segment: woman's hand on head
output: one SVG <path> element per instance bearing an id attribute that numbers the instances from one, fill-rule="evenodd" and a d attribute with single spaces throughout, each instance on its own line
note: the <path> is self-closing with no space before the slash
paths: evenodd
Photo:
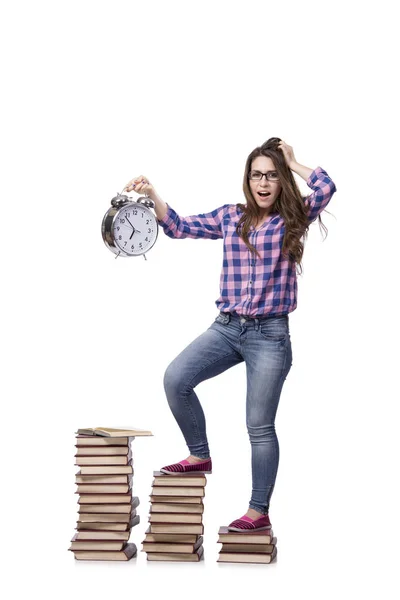
<path id="1" fill-rule="evenodd" d="M 281 140 L 278 144 L 278 147 L 282 152 L 289 168 L 291 168 L 292 163 L 296 163 L 297 162 L 295 158 L 293 148 Z"/>

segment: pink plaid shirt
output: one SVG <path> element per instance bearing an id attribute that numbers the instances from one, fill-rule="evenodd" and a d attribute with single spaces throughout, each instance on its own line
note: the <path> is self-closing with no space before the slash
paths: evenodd
<path id="1" fill-rule="evenodd" d="M 240 315 L 254 316 L 276 316 L 292 312 L 297 306 L 297 286 L 295 261 L 282 256 L 281 252 L 285 228 L 284 220 L 278 212 L 271 212 L 261 227 L 257 230 L 252 226 L 249 232 L 249 241 L 260 253 L 261 259 L 251 253 L 243 241 L 236 233 L 235 229 L 242 213 L 236 204 L 226 204 L 210 212 L 181 218 L 168 203 L 168 210 L 165 216 L 158 221 L 167 236 L 176 239 L 182 239 L 188 237 L 198 239 L 223 239 L 223 258 L 220 279 L 220 297 L 214 302 L 221 312 L 234 312 Z M 314 191 L 302 199 L 308 211 L 309 222 L 313 222 L 326 207 L 337 188 L 326 172 L 319 166 L 307 178 L 307 185 Z"/>

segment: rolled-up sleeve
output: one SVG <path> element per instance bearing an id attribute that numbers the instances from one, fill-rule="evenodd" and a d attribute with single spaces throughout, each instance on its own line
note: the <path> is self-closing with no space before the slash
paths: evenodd
<path id="1" fill-rule="evenodd" d="M 318 166 L 317 168 L 313 170 L 307 180 L 307 185 L 314 190 L 313 193 L 303 198 L 305 206 L 306 205 L 309 222 L 313 222 L 326 207 L 334 194 L 337 190 L 335 184 L 324 169 Z"/>
<path id="2" fill-rule="evenodd" d="M 184 217 L 179 216 L 171 206 L 167 203 L 168 210 L 166 214 L 162 219 L 158 219 L 159 225 L 164 229 L 164 233 L 169 237 L 179 239 L 188 238 L 218 239 L 223 238 L 223 233 L 221 223 L 224 215 L 230 205 L 226 204 L 210 212 Z"/>

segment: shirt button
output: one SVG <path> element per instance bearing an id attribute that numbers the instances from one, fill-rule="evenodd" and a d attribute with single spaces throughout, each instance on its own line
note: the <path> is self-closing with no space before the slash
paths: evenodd
<path id="1" fill-rule="evenodd" d="M 253 283 L 251 279 L 249 283 L 252 284 Z"/>

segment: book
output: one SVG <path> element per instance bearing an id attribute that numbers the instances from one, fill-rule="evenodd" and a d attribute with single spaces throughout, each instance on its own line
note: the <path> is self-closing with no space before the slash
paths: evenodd
<path id="1" fill-rule="evenodd" d="M 249 531 L 238 532 L 228 531 L 228 526 L 221 526 L 218 532 L 219 536 L 217 542 L 218 543 L 226 543 L 224 542 L 232 543 L 271 544 L 274 536 L 272 528 L 268 530 L 254 531 L 248 532 Z"/>
<path id="2" fill-rule="evenodd" d="M 152 495 L 155 496 L 161 495 L 166 496 L 181 496 L 204 497 L 205 495 L 205 491 L 203 487 L 190 487 L 186 486 L 180 487 L 175 486 L 171 487 L 161 486 L 152 486 Z"/>
<path id="3" fill-rule="evenodd" d="M 150 533 L 150 525 L 145 532 L 145 538 L 143 541 L 149 542 L 176 543 L 195 543 L 199 536 L 198 534 L 170 533 Z"/>
<path id="4" fill-rule="evenodd" d="M 259 553 L 272 553 L 273 549 L 277 542 L 277 538 L 275 536 L 272 540 L 271 544 L 256 544 L 248 543 L 244 544 L 240 543 L 223 543 L 220 552 L 225 553 L 234 552 L 252 553 L 250 552 Z"/>
<path id="5" fill-rule="evenodd" d="M 186 524 L 176 523 L 150 523 L 150 533 L 187 533 L 204 534 L 204 524 L 192 524 L 184 523 Z"/>
<path id="6" fill-rule="evenodd" d="M 195 497 L 173 496 L 158 496 L 150 495 L 150 502 L 153 503 L 157 502 L 168 503 L 175 503 L 182 504 L 180 503 L 191 504 L 199 504 L 203 505 L 202 497 Z"/>
<path id="7" fill-rule="evenodd" d="M 128 446 L 90 446 L 80 446 L 76 445 L 75 447 L 77 448 L 75 456 L 101 456 L 105 455 L 107 456 L 124 455 L 128 455 L 130 452 L 130 447 Z"/>
<path id="8" fill-rule="evenodd" d="M 124 513 L 129 514 L 131 511 L 131 504 L 125 503 L 127 504 L 120 504 L 114 503 L 116 504 L 79 504 L 79 513 Z"/>
<path id="9" fill-rule="evenodd" d="M 112 551 L 121 551 L 126 543 L 125 541 L 77 541 L 73 540 L 69 549 L 71 551 L 79 550 L 78 551 L 88 550 L 101 551 L 111 550 Z"/>
<path id="10" fill-rule="evenodd" d="M 124 504 L 131 504 L 131 493 L 126 493 L 124 494 L 81 494 L 78 500 L 78 504 L 109 504 L 113 503 Z"/>
<path id="11" fill-rule="evenodd" d="M 130 444 L 135 438 L 131 436 L 125 437 L 114 437 L 110 438 L 104 437 L 97 436 L 91 435 L 76 435 L 76 447 L 96 446 L 100 447 L 117 446 L 129 446 Z"/>
<path id="12" fill-rule="evenodd" d="M 166 475 L 158 471 L 154 471 L 153 474 L 154 477 L 152 486 L 188 486 L 195 487 L 193 486 L 205 487 L 207 481 L 205 476 L 198 473 L 190 472 L 186 474 L 182 475 Z"/>
<path id="13" fill-rule="evenodd" d="M 129 465 L 90 465 L 82 466 L 79 473 L 82 475 L 96 475 L 119 474 L 133 474 L 133 468 L 131 464 Z"/>
<path id="14" fill-rule="evenodd" d="M 133 478 L 133 473 L 116 475 L 115 474 L 107 475 L 102 474 L 98 475 L 81 475 L 79 471 L 75 476 L 75 483 L 78 484 L 127 484 L 131 485 Z"/>
<path id="15" fill-rule="evenodd" d="M 132 453 L 130 452 L 126 455 L 108 455 L 96 456 L 92 455 L 88 456 L 81 456 L 75 455 L 75 465 L 79 466 L 92 465 L 128 465 L 132 458 Z"/>
<path id="16" fill-rule="evenodd" d="M 79 529 L 71 541 L 128 541 L 130 535 L 130 531 L 118 531 L 96 530 L 85 530 Z"/>
<path id="17" fill-rule="evenodd" d="M 88 525 L 91 523 L 97 523 L 99 526 L 101 523 L 108 524 L 116 523 L 123 524 L 128 524 L 133 519 L 137 516 L 136 509 L 132 509 L 129 513 L 83 513 L 78 513 L 78 523 L 82 523 L 84 525 Z"/>
<path id="18" fill-rule="evenodd" d="M 263 563 L 267 564 L 272 562 L 276 558 L 277 554 L 277 547 L 275 546 L 273 551 L 271 554 L 251 553 L 219 553 L 217 562 L 231 562 L 254 563 Z"/>
<path id="19" fill-rule="evenodd" d="M 160 513 L 187 513 L 202 514 L 204 511 L 204 504 L 173 503 L 169 503 L 153 502 L 150 508 L 150 514 L 155 512 Z"/>
<path id="20" fill-rule="evenodd" d="M 193 562 L 200 561 L 203 556 L 204 552 L 203 546 L 200 546 L 195 552 L 191 554 L 179 553 L 175 553 L 147 552 L 147 561 L 176 561 Z"/>
<path id="21" fill-rule="evenodd" d="M 118 494 L 120 493 L 125 494 L 132 489 L 130 484 L 118 484 L 120 485 L 107 484 L 103 485 L 99 484 L 79 484 L 77 487 L 77 492 L 75 493 L 82 494 Z"/>
<path id="22" fill-rule="evenodd" d="M 154 436 L 151 432 L 143 429 L 133 428 L 120 428 L 98 427 L 93 428 L 88 428 L 78 429 L 77 434 L 78 434 L 108 437 L 123 437 L 150 436 Z"/>
<path id="23" fill-rule="evenodd" d="M 120 551 L 74 551 L 75 559 L 80 560 L 108 560 L 125 561 L 129 560 L 137 554 L 137 549 L 135 543 L 129 543 Z"/>
<path id="24" fill-rule="evenodd" d="M 98 521 L 77 521 L 77 531 L 83 530 L 88 531 L 88 530 L 119 531 L 127 531 L 129 530 L 140 522 L 140 518 L 139 515 L 133 515 L 132 519 L 128 522 L 110 521 L 106 522 Z M 102 515 L 96 515 L 100 517 Z"/>
<path id="25" fill-rule="evenodd" d="M 174 513 L 155 513 L 151 512 L 148 519 L 150 523 L 202 523 L 203 514 L 196 514 Z"/>
<path id="26" fill-rule="evenodd" d="M 142 552 L 151 552 L 182 553 L 194 553 L 203 542 L 203 536 L 199 536 L 196 542 L 187 544 L 181 543 L 171 543 L 149 542 L 143 541 L 143 545 Z"/>

